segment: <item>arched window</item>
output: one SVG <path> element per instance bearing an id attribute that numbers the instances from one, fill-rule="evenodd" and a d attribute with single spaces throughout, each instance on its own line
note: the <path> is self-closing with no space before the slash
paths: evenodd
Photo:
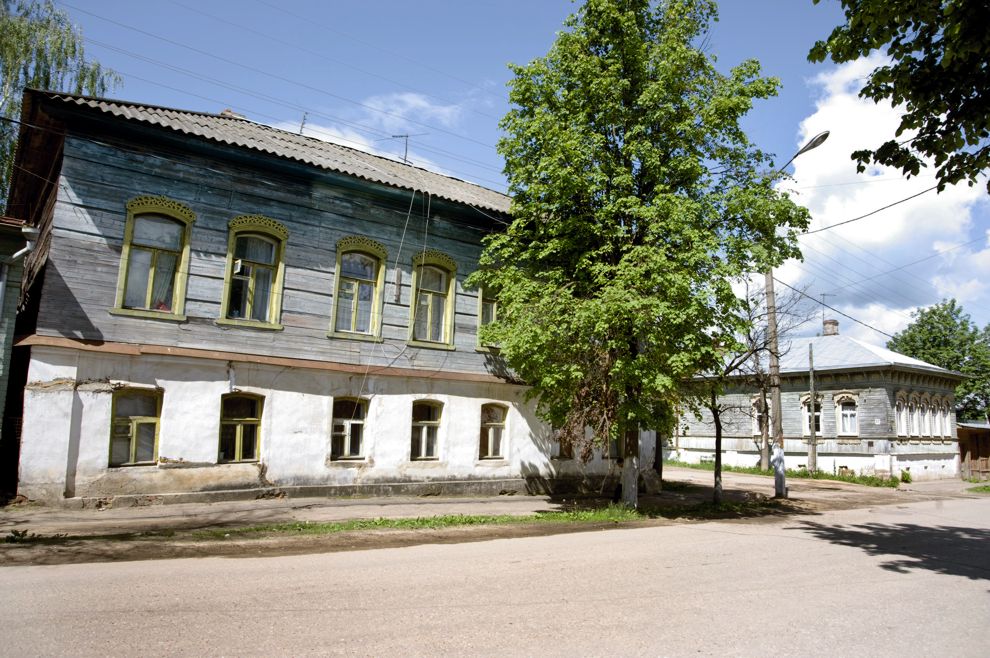
<path id="1" fill-rule="evenodd" d="M 841 392 L 834 396 L 837 432 L 837 436 L 859 436 L 858 415 L 858 396 L 850 392 Z"/>
<path id="2" fill-rule="evenodd" d="M 279 323 L 284 275 L 283 253 L 288 231 L 283 225 L 272 219 L 255 215 L 235 217 L 229 224 L 228 250 L 224 294 L 222 302 L 222 317 L 217 323 L 249 326 L 272 329 L 282 329 Z"/>
<path id="3" fill-rule="evenodd" d="M 415 460 L 434 460 L 438 458 L 438 435 L 442 412 L 442 404 L 429 401 L 413 402 L 410 459 Z"/>
<path id="4" fill-rule="evenodd" d="M 219 448 L 219 462 L 229 462 L 256 461 L 259 455 L 260 426 L 264 399 L 258 396 L 235 393 L 221 396 L 221 422 Z"/>
<path id="5" fill-rule="evenodd" d="M 163 394 L 159 390 L 126 388 L 114 392 L 112 402 L 112 422 L 109 463 L 110 467 L 150 464 L 157 463 L 157 446 L 159 422 Z"/>
<path id="6" fill-rule="evenodd" d="M 165 197 L 155 196 L 140 196 L 127 203 L 127 213 L 115 301 L 114 314 L 177 320 L 183 320 L 186 287 L 189 262 L 191 226 L 195 219 L 194 213 L 185 205 Z"/>
<path id="7" fill-rule="evenodd" d="M 923 402 L 920 407 L 921 411 L 921 435 L 925 437 L 932 437 L 932 406 L 927 402 Z"/>
<path id="8" fill-rule="evenodd" d="M 503 458 L 505 424 L 507 413 L 507 408 L 501 405 L 491 404 L 484 404 L 481 409 L 480 439 L 479 454 L 480 459 L 499 459 Z"/>
<path id="9" fill-rule="evenodd" d="M 415 257 L 414 262 L 413 288 L 414 292 L 411 308 L 410 342 L 437 347 L 453 347 L 453 328 L 456 274 L 456 262 L 448 256 L 439 252 L 429 250 Z"/>
<path id="10" fill-rule="evenodd" d="M 802 414 L 803 420 L 802 425 L 803 435 L 810 436 L 811 428 L 810 396 L 806 395 L 802 400 Z M 814 405 L 814 424 L 816 436 L 821 436 L 821 403 L 817 400 Z"/>
<path id="11" fill-rule="evenodd" d="M 351 236 L 338 241 L 332 328 L 332 336 L 354 338 L 380 337 L 382 296 L 387 258 L 387 253 L 382 245 L 373 240 L 358 236 Z"/>
<path id="12" fill-rule="evenodd" d="M 911 436 L 920 436 L 920 412 L 919 405 L 915 400 L 908 403 L 908 410 L 910 421 L 910 430 Z"/>
<path id="13" fill-rule="evenodd" d="M 907 436 L 908 432 L 908 425 L 907 406 L 902 398 L 896 401 L 895 413 L 896 432 L 898 436 Z"/>
<path id="14" fill-rule="evenodd" d="M 367 414 L 367 401 L 362 399 L 339 398 L 334 400 L 333 409 L 331 444 L 331 460 L 363 459 L 363 444 L 364 426 Z"/>

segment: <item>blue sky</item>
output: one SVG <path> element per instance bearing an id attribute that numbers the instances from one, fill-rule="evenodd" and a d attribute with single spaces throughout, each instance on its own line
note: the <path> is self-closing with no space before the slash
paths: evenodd
<path id="1" fill-rule="evenodd" d="M 503 191 L 502 162 L 495 150 L 498 119 L 506 113 L 507 63 L 525 63 L 545 53 L 574 4 L 564 0 L 417 1 L 215 0 L 161 0 L 155 1 L 73 0 L 57 3 L 84 32 L 87 55 L 120 72 L 124 83 L 110 95 L 131 101 L 209 112 L 230 108 L 256 121 L 298 131 L 305 115 L 305 133 L 394 157 L 403 157 L 407 134 L 410 162 Z M 896 111 L 856 99 L 857 84 L 880 60 L 839 67 L 806 62 L 807 50 L 843 19 L 836 0 L 721 0 L 720 17 L 706 46 L 725 70 L 747 58 L 758 58 L 767 74 L 781 78 L 781 95 L 758 105 L 744 123 L 753 142 L 785 161 L 810 136 L 826 128 L 833 134 L 824 146 L 797 159 L 786 187 L 813 212 L 816 229 L 855 217 L 931 187 L 931 175 L 905 182 L 896 172 L 876 171 L 857 176 L 849 152 L 877 141 L 896 124 Z M 827 304 L 888 334 L 910 322 L 910 310 L 954 295 L 981 326 L 990 322 L 990 254 L 987 239 L 990 217 L 985 188 L 959 188 L 936 196 L 932 191 L 861 221 L 802 238 L 806 260 L 784 266 L 777 277 L 817 298 L 825 292 Z M 881 345 L 887 337 L 839 316 L 843 332 Z"/>

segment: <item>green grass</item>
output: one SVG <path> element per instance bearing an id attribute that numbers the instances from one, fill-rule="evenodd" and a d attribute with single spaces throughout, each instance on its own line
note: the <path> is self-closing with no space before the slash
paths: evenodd
<path id="1" fill-rule="evenodd" d="M 972 487 L 968 489 L 969 492 L 990 494 L 990 485 L 981 485 L 983 486 Z"/>
<path id="2" fill-rule="evenodd" d="M 796 470 L 786 469 L 786 477 L 791 478 L 839 481 L 875 487 L 885 487 L 896 488 L 900 485 L 897 479 L 866 475 L 846 475 L 834 474 L 823 471 L 817 471 L 813 474 L 804 469 Z M 743 467 L 723 465 L 723 471 L 766 476 L 773 476 L 773 470 L 763 470 L 758 467 Z M 701 470 L 714 471 L 714 464 L 709 462 L 696 464 L 677 461 L 670 461 L 665 463 L 675 466 Z"/>

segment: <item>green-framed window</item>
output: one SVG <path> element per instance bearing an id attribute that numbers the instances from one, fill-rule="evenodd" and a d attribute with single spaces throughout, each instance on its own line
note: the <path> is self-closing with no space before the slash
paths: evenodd
<path id="1" fill-rule="evenodd" d="M 112 422 L 110 444 L 109 466 L 113 467 L 156 464 L 158 456 L 158 434 L 162 400 L 162 392 L 158 390 L 126 388 L 114 391 L 112 401 Z"/>
<path id="2" fill-rule="evenodd" d="M 126 203 L 127 212 L 114 307 L 110 313 L 162 319 L 184 320 L 185 293 L 188 277 L 190 250 L 190 234 L 195 215 L 188 206 L 163 196 L 139 196 Z"/>
<path id="3" fill-rule="evenodd" d="M 334 400 L 331 437 L 331 460 L 346 460 L 363 459 L 363 449 L 364 427 L 367 414 L 367 401 L 359 398 L 340 398 Z"/>
<path id="4" fill-rule="evenodd" d="M 505 406 L 496 404 L 484 404 L 481 409 L 481 418 L 479 448 L 479 459 L 502 459 L 504 455 L 504 438 L 507 414 L 508 410 Z"/>
<path id="5" fill-rule="evenodd" d="M 280 320 L 285 269 L 283 259 L 288 232 L 285 226 L 273 219 L 257 215 L 245 215 L 234 218 L 229 224 L 228 250 L 221 317 L 217 323 L 269 329 L 281 329 Z"/>
<path id="6" fill-rule="evenodd" d="M 263 398 L 259 396 L 236 393 L 221 396 L 221 420 L 219 444 L 218 461 L 223 463 L 232 462 L 257 461 L 259 457 L 260 429 L 263 407 Z"/>
<path id="7" fill-rule="evenodd" d="M 378 339 L 381 335 L 381 314 L 387 258 L 387 252 L 380 243 L 360 236 L 350 236 L 338 241 L 337 251 L 333 314 L 330 335 L 336 337 L 366 339 Z"/>
<path id="8" fill-rule="evenodd" d="M 478 347 L 484 350 L 498 346 L 488 342 L 484 342 L 481 338 L 481 329 L 497 321 L 498 317 L 498 305 L 496 297 L 492 292 L 484 288 L 478 289 Z"/>
<path id="9" fill-rule="evenodd" d="M 440 402 L 426 401 L 418 401 L 413 403 L 412 412 L 412 422 L 410 460 L 438 460 L 438 452 L 439 430 L 443 406 Z"/>
<path id="10" fill-rule="evenodd" d="M 413 297 L 411 306 L 410 343 L 423 346 L 453 348 L 453 334 L 456 282 L 456 262 L 444 253 L 428 250 L 415 257 L 413 264 Z"/>

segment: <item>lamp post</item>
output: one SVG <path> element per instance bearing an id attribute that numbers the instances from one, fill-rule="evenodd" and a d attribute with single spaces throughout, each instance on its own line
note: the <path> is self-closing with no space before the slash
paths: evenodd
<path id="1" fill-rule="evenodd" d="M 768 334 L 770 354 L 769 367 L 771 394 L 771 413 L 774 442 L 774 453 L 771 461 L 774 469 L 775 498 L 787 498 L 785 470 L 785 458 L 780 385 L 779 356 L 773 272 L 771 267 L 765 274 L 765 280 L 768 316 Z M 804 153 L 820 146 L 829 137 L 829 130 L 816 135 L 791 157 L 773 176 L 780 174 L 795 159 Z"/>

